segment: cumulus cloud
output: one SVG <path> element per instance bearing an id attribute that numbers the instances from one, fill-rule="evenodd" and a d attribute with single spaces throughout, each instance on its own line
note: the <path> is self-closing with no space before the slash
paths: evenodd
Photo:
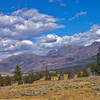
<path id="1" fill-rule="evenodd" d="M 5 58 L 14 54 L 27 53 L 33 53 L 42 54 L 45 48 L 42 49 L 41 46 L 37 46 L 40 44 L 36 43 L 33 43 L 33 41 L 31 41 L 31 38 L 36 38 L 38 36 L 42 36 L 40 35 L 44 32 L 48 32 L 51 31 L 55 29 L 61 28 L 65 28 L 63 27 L 65 26 L 57 24 L 56 22 L 60 20 L 59 19 L 52 16 L 50 16 L 46 14 L 39 13 L 36 9 L 29 9 L 31 10 L 24 9 L 20 9 L 22 10 L 18 10 L 10 14 L 5 14 L 1 13 L 0 16 L 0 56 L 1 54 L 0 59 L 3 58 Z"/>
<path id="2" fill-rule="evenodd" d="M 74 16 L 68 19 L 71 21 L 77 18 L 79 18 L 79 17 L 87 14 L 86 10 L 85 12 L 80 12 L 78 13 Z"/>
<path id="3" fill-rule="evenodd" d="M 9 15 L 3 15 L 5 14 L 0 15 L 0 37 L 2 38 L 6 37 L 12 39 L 12 38 L 16 40 L 17 38 L 17 40 L 30 39 L 31 37 L 39 35 L 41 33 L 47 31 L 45 32 L 60 28 L 61 28 L 65 27 L 63 25 L 59 25 L 55 23 L 59 20 L 58 19 L 53 17 L 54 16 L 50 16 L 45 14 L 40 14 L 36 9 L 26 10 L 22 9 L 24 10 L 20 10 L 16 11 Z"/>
<path id="4" fill-rule="evenodd" d="M 96 41 L 100 41 L 100 33 L 99 35 L 100 30 L 100 26 L 96 25 L 93 25 L 89 31 L 87 32 L 74 34 L 73 36 L 65 36 L 61 37 L 55 34 L 50 34 L 43 36 L 37 37 L 36 40 L 38 41 L 34 42 L 30 40 L 16 40 L 8 39 L 4 38 L 6 39 L 1 39 L 0 42 L 0 55 L 1 55 L 0 57 L 3 58 L 13 55 L 16 55 L 22 53 L 34 53 L 40 55 L 45 55 L 49 52 L 48 51 L 55 49 L 57 49 L 65 45 L 79 45 L 86 46 L 90 45 L 94 42 Z"/>
<path id="5" fill-rule="evenodd" d="M 38 41 L 34 42 L 30 40 L 17 40 L 5 38 L 1 38 L 0 41 L 0 55 L 1 55 L 0 57 L 3 58 L 13 55 L 16 55 L 22 53 L 34 53 L 40 55 L 44 55 L 48 53 L 48 51 L 55 49 L 57 49 L 65 45 L 81 45 L 86 46 L 90 45 L 94 42 L 96 41 L 100 41 L 100 26 L 96 25 L 93 25 L 89 31 L 87 32 L 74 34 L 73 36 L 65 36 L 61 37 L 55 34 L 49 34 L 44 36 L 36 37 L 36 40 Z"/>
<path id="6" fill-rule="evenodd" d="M 96 41 L 100 41 L 100 33 L 99 35 L 100 26 L 96 25 L 93 25 L 89 31 L 87 32 L 81 33 L 77 33 L 72 36 L 65 36 L 61 37 L 56 35 L 57 34 L 48 34 L 47 36 L 43 36 L 38 39 L 38 44 L 42 45 L 40 46 L 42 47 L 48 49 L 46 48 L 51 49 L 56 49 L 64 45 L 77 45 L 86 46 L 90 45 L 94 42 Z"/>

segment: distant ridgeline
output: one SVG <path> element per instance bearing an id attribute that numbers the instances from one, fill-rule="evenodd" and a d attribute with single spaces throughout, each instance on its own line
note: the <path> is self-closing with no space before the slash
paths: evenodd
<path id="1" fill-rule="evenodd" d="M 78 78 L 83 77 L 88 77 L 90 75 L 100 75 L 100 46 L 97 54 L 97 62 L 92 62 L 90 66 L 89 67 L 84 69 L 77 72 L 73 71 L 75 70 L 70 70 L 70 71 L 65 73 L 61 72 L 59 72 L 49 71 L 47 67 L 46 67 L 45 71 L 41 72 L 32 73 L 26 74 L 22 73 L 21 69 L 17 64 L 15 69 L 14 71 L 14 75 L 10 76 L 9 75 L 5 76 L 0 75 L 0 86 L 7 86 L 17 83 L 18 85 L 23 84 L 28 84 L 26 83 L 30 84 L 34 83 L 33 82 L 41 79 L 45 81 L 51 81 L 55 79 L 58 80 L 62 80 L 73 79 L 76 75 Z"/>
<path id="2" fill-rule="evenodd" d="M 37 72 L 44 71 L 46 67 L 47 66 L 49 70 L 54 71 L 58 71 L 56 72 L 62 71 L 60 72 L 64 71 L 63 72 L 71 70 L 77 71 L 76 72 L 80 70 L 78 69 L 83 69 L 89 67 L 89 66 L 91 63 L 91 62 L 95 61 L 96 63 L 97 59 L 97 55 L 96 57 L 98 50 L 98 48 L 100 44 L 100 42 L 96 42 L 88 46 L 81 46 L 69 45 L 65 45 L 60 48 L 57 50 L 53 50 L 49 51 L 47 55 L 43 56 L 37 55 L 33 53 L 31 54 L 23 53 L 25 54 L 14 55 L 4 59 L 3 58 L 1 62 L 0 60 L 0 72 L 13 73 L 14 70 L 16 65 L 18 64 L 21 68 L 22 72 L 26 73 L 33 72 Z"/>

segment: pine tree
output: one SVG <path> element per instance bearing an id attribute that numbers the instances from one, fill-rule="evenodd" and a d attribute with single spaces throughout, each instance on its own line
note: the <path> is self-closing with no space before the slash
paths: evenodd
<path id="1" fill-rule="evenodd" d="M 11 85 L 11 78 L 8 76 L 7 75 L 4 79 L 4 83 L 6 86 Z"/>
<path id="2" fill-rule="evenodd" d="M 61 80 L 60 74 L 58 77 L 58 80 Z"/>
<path id="3" fill-rule="evenodd" d="M 64 74 L 61 72 L 58 77 L 58 80 L 64 80 Z"/>
<path id="4" fill-rule="evenodd" d="M 14 72 L 15 73 L 14 78 L 16 82 L 17 80 L 18 84 L 22 84 L 22 74 L 21 69 L 17 64 Z"/>
<path id="5" fill-rule="evenodd" d="M 99 48 L 97 55 L 97 63 L 99 67 L 100 65 L 100 45 Z"/>
<path id="6" fill-rule="evenodd" d="M 83 70 L 83 77 L 88 77 L 89 75 L 88 71 L 86 70 L 87 69 Z"/>
<path id="7" fill-rule="evenodd" d="M 70 79 L 74 78 L 74 73 L 72 72 L 68 72 L 68 79 Z"/>
<path id="8" fill-rule="evenodd" d="M 51 80 L 51 76 L 47 67 L 46 66 L 45 75 L 45 80 Z"/>
<path id="9" fill-rule="evenodd" d="M 96 63 L 94 62 L 92 62 L 90 68 L 90 69 L 92 73 L 93 74 L 97 74 L 98 70 L 97 68 L 98 68 Z"/>
<path id="10" fill-rule="evenodd" d="M 35 77 L 33 73 L 30 73 L 28 77 L 29 83 L 33 83 L 35 78 Z"/>
<path id="11" fill-rule="evenodd" d="M 4 86 L 4 79 L 0 74 L 0 86 Z"/>

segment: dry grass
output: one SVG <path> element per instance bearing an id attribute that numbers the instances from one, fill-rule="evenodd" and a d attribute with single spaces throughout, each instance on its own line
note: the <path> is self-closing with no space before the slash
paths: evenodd
<path id="1" fill-rule="evenodd" d="M 4 87 L 0 88 L 0 100 L 100 100 L 100 77 L 96 77 L 92 76 L 93 77 L 85 78 L 76 78 L 72 80 L 68 80 L 54 81 L 45 81 L 41 80 L 36 82 L 35 83 L 30 85 L 30 84 L 25 85 L 17 86 Z"/>

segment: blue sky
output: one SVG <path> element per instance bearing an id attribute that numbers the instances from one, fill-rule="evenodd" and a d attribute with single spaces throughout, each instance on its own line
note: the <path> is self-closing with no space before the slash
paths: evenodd
<path id="1" fill-rule="evenodd" d="M 81 45 L 86 46 L 90 45 L 94 42 L 96 41 L 100 41 L 100 10 L 100 0 L 1 0 L 0 3 L 0 53 L 1 57 L 0 59 L 8 57 L 12 55 L 15 55 L 23 53 L 35 53 L 39 55 L 43 55 L 47 54 L 50 50 L 57 49 L 64 45 Z"/>
<path id="2" fill-rule="evenodd" d="M 62 31 L 62 29 L 58 31 L 58 29 L 56 34 L 61 35 L 61 36 L 64 35 L 71 35 L 75 33 L 84 32 L 88 30 L 89 30 L 90 27 L 94 24 L 100 24 L 100 19 L 99 21 L 100 15 L 99 11 L 100 9 L 100 0 L 62 0 L 60 3 L 60 0 L 54 0 L 54 2 L 49 2 L 49 0 L 1 0 L 0 5 L 0 11 L 6 13 L 10 13 L 16 10 L 26 8 L 30 9 L 33 8 L 37 9 L 40 13 L 42 13 L 46 14 L 51 15 L 58 18 L 65 19 L 58 22 L 60 23 L 66 26 L 65 27 Z M 87 13 L 88 14 L 79 17 L 72 21 L 69 21 L 68 19 L 74 16 L 75 16 L 75 14 L 82 12 L 83 12 L 86 11 Z M 59 4 L 63 4 L 65 5 L 64 7 Z M 56 32 L 55 30 L 54 32 Z"/>

